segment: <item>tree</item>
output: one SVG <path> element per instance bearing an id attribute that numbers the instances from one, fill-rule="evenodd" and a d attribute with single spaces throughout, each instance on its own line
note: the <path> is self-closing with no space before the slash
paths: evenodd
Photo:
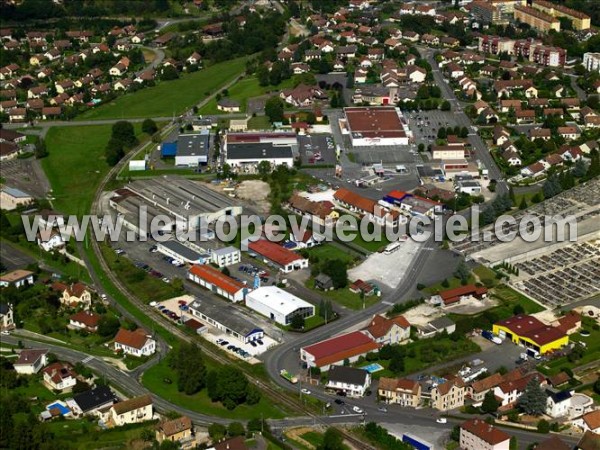
<path id="1" fill-rule="evenodd" d="M 600 394 L 600 376 L 599 376 L 593 386 L 593 389 L 596 394 Z"/>
<path id="2" fill-rule="evenodd" d="M 149 118 L 143 121 L 142 126 L 142 131 L 148 135 L 152 135 L 157 132 L 158 128 L 154 120 L 153 120 Z"/>
<path id="3" fill-rule="evenodd" d="M 112 130 L 112 138 L 122 142 L 122 145 L 127 148 L 130 148 L 138 144 L 138 141 L 135 135 L 135 131 L 132 123 L 125 121 L 118 121 L 113 125 Z"/>
<path id="4" fill-rule="evenodd" d="M 335 428 L 329 427 L 324 434 L 322 443 L 317 447 L 317 450 L 342 450 L 345 448 L 343 442 L 343 438 L 340 432 Z"/>
<path id="5" fill-rule="evenodd" d="M 523 306 L 519 304 L 518 304 L 514 306 L 513 310 L 513 314 L 516 315 L 524 314 L 525 312 L 525 310 Z"/>
<path id="6" fill-rule="evenodd" d="M 99 319 L 98 324 L 98 334 L 102 337 L 112 337 L 116 334 L 120 327 L 120 322 L 118 318 L 112 315 L 105 315 Z"/>
<path id="7" fill-rule="evenodd" d="M 292 329 L 299 330 L 300 330 L 304 329 L 305 323 L 305 319 L 302 315 L 298 314 L 295 314 L 292 318 L 290 324 Z"/>
<path id="8" fill-rule="evenodd" d="M 447 135 L 445 128 L 441 127 L 438 131 L 437 136 L 438 139 L 446 139 Z"/>
<path id="9" fill-rule="evenodd" d="M 465 285 L 468 283 L 470 275 L 470 271 L 464 260 L 461 260 L 456 269 L 454 273 L 454 277 L 455 276 L 461 280 L 461 284 Z"/>
<path id="10" fill-rule="evenodd" d="M 527 385 L 518 402 L 520 408 L 527 414 L 535 416 L 541 415 L 545 412 L 546 408 L 547 395 L 541 388 L 537 378 L 533 378 Z"/>
<path id="11" fill-rule="evenodd" d="M 271 168 L 271 163 L 268 161 L 263 160 L 258 164 L 257 169 L 258 173 L 263 177 L 267 175 L 271 172 L 272 166 Z"/>
<path id="12" fill-rule="evenodd" d="M 174 80 L 179 78 L 179 73 L 175 67 L 171 65 L 170 65 L 163 67 L 160 75 L 160 79 L 164 81 Z"/>
<path id="13" fill-rule="evenodd" d="M 228 425 L 227 433 L 230 437 L 241 436 L 245 435 L 245 429 L 243 424 L 239 422 L 233 422 Z"/>
<path id="14" fill-rule="evenodd" d="M 572 172 L 573 176 L 580 178 L 584 176 L 587 170 L 585 162 L 582 158 L 579 158 L 575 163 Z"/>
<path id="15" fill-rule="evenodd" d="M 76 380 L 76 384 L 72 387 L 72 392 L 73 394 L 85 392 L 89 390 L 90 389 L 90 385 L 82 381 L 78 380 Z"/>
<path id="16" fill-rule="evenodd" d="M 484 399 L 481 406 L 481 411 L 488 414 L 495 413 L 500 405 L 500 402 L 497 400 L 493 390 L 489 390 L 485 395 Z"/>
<path id="17" fill-rule="evenodd" d="M 547 421 L 543 419 L 541 419 L 537 424 L 537 430 L 539 433 L 543 433 L 546 434 L 550 432 L 550 423 Z"/>
<path id="18" fill-rule="evenodd" d="M 509 441 L 509 450 L 518 450 L 518 441 L 516 436 L 511 436 L 510 440 Z"/>
<path id="19" fill-rule="evenodd" d="M 35 155 L 36 159 L 41 159 L 49 155 L 46 147 L 45 140 L 39 137 L 36 139 L 35 150 Z"/>
<path id="20" fill-rule="evenodd" d="M 527 209 L 528 205 L 526 200 L 525 197 L 523 197 L 520 202 L 519 207 L 520 210 L 524 210 Z"/>
<path id="21" fill-rule="evenodd" d="M 114 138 L 111 138 L 107 144 L 105 151 L 105 155 L 106 161 L 109 166 L 115 166 L 123 158 L 125 154 L 122 141 Z"/>
<path id="22" fill-rule="evenodd" d="M 218 423 L 214 423 L 210 425 L 209 424 L 208 431 L 209 435 L 213 442 L 217 442 L 224 438 L 225 437 L 227 433 L 227 428 L 223 425 Z"/>
<path id="23" fill-rule="evenodd" d="M 347 273 L 347 264 L 345 261 L 337 259 L 327 261 L 322 271 L 331 278 L 334 288 L 337 289 L 346 287 L 348 282 Z"/>
<path id="24" fill-rule="evenodd" d="M 265 106 L 265 114 L 268 116 L 271 123 L 275 122 L 279 122 L 283 120 L 284 116 L 284 108 L 283 101 L 279 97 L 273 96 L 266 101 Z"/>

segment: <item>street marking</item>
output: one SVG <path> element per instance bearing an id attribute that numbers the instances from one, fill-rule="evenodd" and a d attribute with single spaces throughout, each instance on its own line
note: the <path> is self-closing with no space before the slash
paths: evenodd
<path id="1" fill-rule="evenodd" d="M 89 362 L 93 360 L 94 358 L 93 356 L 89 356 L 87 357 L 81 361 L 83 364 L 84 362 L 84 364 Z"/>

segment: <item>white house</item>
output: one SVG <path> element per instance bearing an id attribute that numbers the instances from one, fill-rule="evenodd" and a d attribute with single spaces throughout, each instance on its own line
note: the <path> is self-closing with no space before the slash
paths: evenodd
<path id="1" fill-rule="evenodd" d="M 19 374 L 31 375 L 39 372 L 47 363 L 47 356 L 48 350 L 34 349 L 30 349 L 26 350 L 22 350 L 19 354 L 19 357 L 17 361 L 13 363 L 15 371 Z"/>
<path id="2" fill-rule="evenodd" d="M 9 304 L 2 303 L 0 306 L 0 330 L 6 330 L 14 328 L 14 320 L 13 305 L 9 303 Z"/>
<path id="3" fill-rule="evenodd" d="M 54 390 L 63 391 L 72 388 L 77 383 L 76 374 L 69 364 L 56 362 L 43 369 L 43 376 L 44 382 L 50 389 Z"/>
<path id="4" fill-rule="evenodd" d="M 110 408 L 108 424 L 111 426 L 120 426 L 148 421 L 153 419 L 153 407 L 151 395 L 147 394 L 142 396 L 133 398 L 125 401 L 116 403 Z"/>
<path id="5" fill-rule="evenodd" d="M 54 230 L 48 230 L 48 233 L 41 230 L 38 235 L 37 240 L 38 245 L 46 252 L 51 252 L 57 249 L 62 248 L 66 245 L 64 240 L 62 236 L 58 231 Z"/>
<path id="6" fill-rule="evenodd" d="M 410 338 L 410 324 L 403 315 L 398 316 L 391 318 L 387 318 L 382 315 L 375 315 L 366 329 L 369 335 L 378 343 L 383 345 L 390 344 L 397 344 Z"/>
<path id="7" fill-rule="evenodd" d="M 147 335 L 146 331 L 138 328 L 137 330 L 131 331 L 121 328 L 118 332 L 114 340 L 115 351 L 121 350 L 124 354 L 132 355 L 137 357 L 154 355 L 156 348 L 156 341 Z"/>
<path id="8" fill-rule="evenodd" d="M 576 426 L 580 428 L 585 432 L 590 431 L 597 434 L 600 434 L 600 410 L 595 410 L 583 415 L 580 419 L 575 420 L 571 423 Z"/>
<path id="9" fill-rule="evenodd" d="M 211 256 L 211 262 L 215 264 L 220 268 L 232 265 L 241 262 L 241 251 L 234 247 L 230 246 L 223 248 L 217 249 L 212 251 Z"/>
<path id="10" fill-rule="evenodd" d="M 7 287 L 12 285 L 18 288 L 22 287 L 26 285 L 31 285 L 34 283 L 34 279 L 33 272 L 25 270 L 18 269 L 0 276 L 0 287 Z"/>
<path id="11" fill-rule="evenodd" d="M 326 387 L 326 389 L 338 392 L 343 392 L 349 397 L 363 397 L 371 384 L 371 374 L 365 370 L 344 366 L 332 366 L 328 373 L 328 381 Z"/>
<path id="12" fill-rule="evenodd" d="M 253 310 L 278 323 L 285 326 L 290 324 L 294 316 L 299 315 L 305 318 L 311 317 L 315 315 L 315 306 L 275 286 L 264 286 L 249 292 L 246 297 L 246 306 Z"/>

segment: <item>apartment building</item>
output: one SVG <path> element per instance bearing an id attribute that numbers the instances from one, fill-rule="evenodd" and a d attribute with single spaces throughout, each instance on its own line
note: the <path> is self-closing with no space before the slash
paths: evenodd
<path id="1" fill-rule="evenodd" d="M 590 71 L 600 72 L 600 53 L 587 52 L 583 56 L 583 64 L 586 69 Z"/>
<path id="2" fill-rule="evenodd" d="M 548 32 L 551 30 L 560 31 L 560 21 L 556 18 L 539 10 L 526 6 L 518 6 L 520 5 L 514 7 L 514 19 L 527 24 L 539 31 L 544 32 Z"/>
<path id="3" fill-rule="evenodd" d="M 574 29 L 579 30 L 585 30 L 590 28 L 591 24 L 591 20 L 589 16 L 579 11 L 566 7 L 562 5 L 543 0 L 537 0 L 532 3 L 532 7 L 548 15 L 555 17 L 563 17 L 569 19 L 572 23 Z"/>
<path id="4" fill-rule="evenodd" d="M 421 385 L 416 381 L 403 378 L 398 379 L 381 377 L 379 381 L 378 392 L 379 398 L 387 403 L 394 404 L 398 404 L 404 407 L 415 407 L 419 406 L 421 398 Z"/>

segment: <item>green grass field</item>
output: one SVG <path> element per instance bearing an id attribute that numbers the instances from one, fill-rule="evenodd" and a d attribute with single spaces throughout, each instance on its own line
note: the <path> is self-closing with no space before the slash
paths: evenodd
<path id="1" fill-rule="evenodd" d="M 277 94 L 279 90 L 290 88 L 294 85 L 292 79 L 285 80 L 277 86 L 260 86 L 257 78 L 253 76 L 254 77 L 245 78 L 240 80 L 228 90 L 228 98 L 239 101 L 241 112 L 246 112 L 248 99 L 264 95 L 270 93 Z M 211 115 L 220 114 L 224 114 L 224 112 L 217 110 L 217 101 L 214 97 L 203 107 L 199 111 L 200 114 Z"/>
<path id="2" fill-rule="evenodd" d="M 196 394 L 189 396 L 177 390 L 176 379 L 176 375 L 168 365 L 165 359 L 143 373 L 142 384 L 155 394 L 177 405 L 193 411 L 201 412 L 205 414 L 228 418 L 235 420 L 245 420 L 253 418 L 260 418 L 262 413 L 265 419 L 270 418 L 270 419 L 283 418 L 286 414 L 281 410 L 267 398 L 263 396 L 258 404 L 250 406 L 246 405 L 241 405 L 230 411 L 225 408 L 219 403 L 213 403 L 207 395 L 205 389 Z M 165 379 L 173 380 L 171 384 L 165 383 Z"/>
<path id="3" fill-rule="evenodd" d="M 180 79 L 166 82 L 159 82 L 156 86 L 143 89 L 139 91 L 121 96 L 108 104 L 101 105 L 79 116 L 76 120 L 91 120 L 140 117 L 167 117 L 180 114 L 185 110 L 195 105 L 208 95 L 232 80 L 244 70 L 247 58 L 243 57 L 216 64 L 200 71 L 182 75 Z"/>
<path id="4" fill-rule="evenodd" d="M 134 425 L 106 430 L 101 430 L 95 423 L 85 419 L 80 420 L 58 421 L 54 421 L 47 424 L 47 428 L 56 435 L 70 442 L 76 448 L 85 450 L 89 449 L 108 448 L 136 448 L 131 441 L 140 439 L 141 433 L 144 428 L 152 428 L 153 424 L 151 421 L 144 424 Z"/>
<path id="5" fill-rule="evenodd" d="M 353 310 L 359 310 L 370 306 L 378 302 L 381 298 L 374 295 L 361 299 L 359 294 L 352 293 L 347 287 L 340 289 L 325 292 L 319 291 L 325 298 L 328 298 L 340 305 Z M 306 287 L 314 290 L 314 279 L 311 277 L 306 283 Z"/>
<path id="6" fill-rule="evenodd" d="M 357 255 L 354 254 L 348 251 L 345 251 L 336 245 L 329 243 L 321 245 L 306 250 L 310 258 L 311 257 L 316 257 L 320 261 L 341 260 L 350 264 L 356 259 Z"/>
<path id="7" fill-rule="evenodd" d="M 255 117 L 251 117 L 248 122 L 248 129 L 255 130 L 268 130 L 272 129 L 272 126 L 267 116 L 257 116 Z"/>
<path id="8" fill-rule="evenodd" d="M 42 160 L 42 166 L 49 180 L 53 190 L 52 194 L 55 199 L 53 203 L 54 208 L 64 213 L 80 215 L 88 213 L 90 209 L 95 189 L 108 171 L 109 167 L 105 160 L 104 151 L 111 134 L 111 125 L 92 125 L 76 127 L 51 127 L 45 140 L 50 155 Z M 142 140 L 141 131 L 141 124 L 134 124 L 138 138 Z"/>

